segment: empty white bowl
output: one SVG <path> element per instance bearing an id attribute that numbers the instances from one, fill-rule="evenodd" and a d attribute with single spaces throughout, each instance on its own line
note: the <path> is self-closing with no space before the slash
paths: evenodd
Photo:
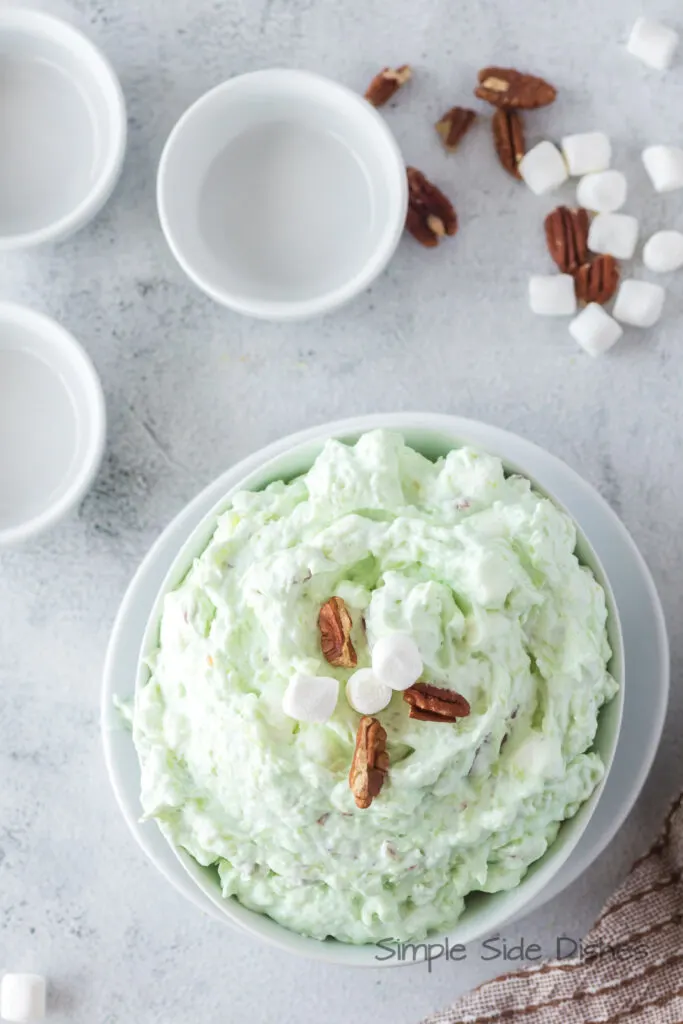
<path id="1" fill-rule="evenodd" d="M 371 284 L 392 257 L 405 225 L 407 194 L 405 167 L 398 146 L 382 117 L 366 100 L 339 84 L 309 72 L 277 69 L 252 73 L 231 79 L 204 95 L 184 114 L 169 137 L 159 167 L 158 202 L 161 223 L 171 250 L 188 276 L 214 300 L 244 314 L 275 320 L 304 319 L 338 307 Z"/>
<path id="2" fill-rule="evenodd" d="M 72 336 L 54 321 L 27 308 L 9 304 L 0 304 L 0 547 L 20 542 L 42 531 L 60 519 L 78 503 L 89 488 L 100 465 L 105 439 L 105 405 L 100 382 L 89 358 Z"/>
<path id="3" fill-rule="evenodd" d="M 103 55 L 82 33 L 63 21 L 37 11 L 11 7 L 0 9 L 0 231 L 0 250 L 25 248 L 71 235 L 96 215 L 112 193 L 120 173 L 126 146 L 126 117 L 124 100 L 116 75 Z"/>

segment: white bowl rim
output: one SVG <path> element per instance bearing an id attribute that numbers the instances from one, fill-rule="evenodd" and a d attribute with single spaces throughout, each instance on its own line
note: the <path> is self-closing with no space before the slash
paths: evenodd
<path id="1" fill-rule="evenodd" d="M 107 157 L 99 177 L 92 184 L 88 192 L 72 210 L 51 223 L 27 232 L 9 235 L 0 235 L 0 252 L 30 248 L 52 241 L 60 240 L 74 233 L 94 218 L 111 196 L 121 173 L 127 145 L 127 119 L 125 99 L 120 82 L 108 58 L 83 32 L 68 21 L 39 10 L 4 7 L 0 9 L 0 33 L 4 27 L 24 29 L 27 33 L 44 32 L 73 49 L 85 51 L 92 64 L 93 73 L 113 91 L 113 108 L 114 132 L 107 134 Z"/>
<path id="2" fill-rule="evenodd" d="M 59 499 L 35 516 L 14 526 L 0 530 L 0 548 L 20 543 L 44 531 L 64 517 L 82 498 L 90 487 L 99 469 L 104 451 L 106 435 L 106 407 L 101 381 L 90 358 L 83 347 L 67 329 L 48 316 L 21 305 L 2 302 L 0 306 L 0 323 L 13 323 L 23 326 L 39 339 L 49 337 L 51 341 L 68 354 L 72 366 L 88 394 L 90 418 L 88 422 L 88 444 L 81 464 L 70 485 Z"/>
<path id="3" fill-rule="evenodd" d="M 175 587 L 181 561 L 187 568 L 189 551 L 238 491 L 250 488 L 251 477 L 276 477 L 278 463 L 300 449 L 322 446 L 326 439 L 356 436 L 377 427 L 397 431 L 430 431 L 435 435 L 448 436 L 454 447 L 469 443 L 464 435 L 468 420 L 457 417 L 460 430 L 456 433 L 450 417 L 437 414 L 406 412 L 355 417 L 322 425 L 314 438 L 305 430 L 282 440 L 290 444 L 262 462 L 228 490 L 190 531 L 160 584 L 142 639 L 135 688 L 136 694 L 146 670 L 143 660 L 157 637 L 163 596 Z M 514 905 L 496 914 L 496 905 L 481 914 L 481 923 L 472 922 L 465 934 L 454 934 L 459 928 L 459 921 L 443 930 L 452 942 L 469 942 L 500 927 L 513 916 L 518 916 L 562 868 L 579 842 L 595 812 L 613 763 L 619 739 L 624 706 L 625 670 L 623 636 L 617 604 L 601 560 L 580 524 L 553 492 L 535 476 L 506 457 L 501 457 L 506 469 L 519 473 L 531 481 L 533 487 L 550 498 L 575 523 L 578 537 L 587 549 L 607 597 L 612 626 L 613 661 L 619 669 L 619 691 L 614 698 L 617 720 L 612 743 L 602 780 L 582 807 L 590 806 L 574 835 L 553 853 L 553 843 L 540 860 L 544 862 L 530 877 L 526 874 L 513 890 L 492 894 L 492 898 L 509 896 Z M 291 930 L 268 917 L 217 895 L 214 888 L 204 884 L 196 875 L 202 870 L 192 856 L 167 841 L 183 868 L 206 897 L 222 911 L 229 923 L 279 948 L 314 959 L 365 967 L 401 966 L 422 961 L 424 957 L 409 961 L 375 961 L 373 955 L 376 944 L 354 944 L 330 940 L 322 942 Z M 344 949 L 344 956 L 335 956 L 333 949 Z"/>
<path id="4" fill-rule="evenodd" d="M 404 160 L 394 135 L 382 115 L 361 96 L 343 84 L 320 74 L 306 70 L 275 67 L 240 74 L 226 80 L 204 93 L 185 110 L 169 134 L 161 156 L 157 178 L 157 204 L 160 223 L 169 248 L 183 271 L 196 286 L 216 302 L 239 313 L 259 319 L 282 321 L 304 320 L 339 308 L 368 287 L 383 271 L 391 259 L 404 232 L 408 200 L 408 191 Z M 188 122 L 218 94 L 238 91 L 256 82 L 269 80 L 275 85 L 285 80 L 307 82 L 313 88 L 325 88 L 356 104 L 360 114 L 371 120 L 394 162 L 394 170 L 400 170 L 396 181 L 401 194 L 393 222 L 388 222 L 380 241 L 362 269 L 346 282 L 327 294 L 304 300 L 260 300 L 243 296 L 214 286 L 196 271 L 177 242 L 169 215 L 166 200 L 166 180 L 168 166 Z"/>

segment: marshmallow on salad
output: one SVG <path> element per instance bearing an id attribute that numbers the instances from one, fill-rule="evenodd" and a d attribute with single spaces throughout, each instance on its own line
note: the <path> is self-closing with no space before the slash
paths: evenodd
<path id="1" fill-rule="evenodd" d="M 406 634 L 394 633 L 380 638 L 375 644 L 372 650 L 372 671 L 378 680 L 395 690 L 404 691 L 420 679 L 423 669 L 423 662 L 418 648 L 414 640 Z"/>

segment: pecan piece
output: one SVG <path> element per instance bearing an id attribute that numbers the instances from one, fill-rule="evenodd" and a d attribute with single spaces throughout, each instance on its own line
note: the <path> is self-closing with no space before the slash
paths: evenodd
<path id="1" fill-rule="evenodd" d="M 494 67 L 488 67 L 481 70 L 478 75 L 479 86 L 474 90 L 477 97 L 499 107 L 529 109 L 533 109 L 551 104 L 556 99 L 557 91 L 553 86 L 539 77 L 522 73 L 514 69 Z"/>
<path id="2" fill-rule="evenodd" d="M 386 749 L 387 733 L 375 717 L 363 716 L 359 723 L 356 739 L 356 745 L 349 776 L 349 784 L 357 806 L 362 809 L 368 808 L 376 796 L 380 793 L 389 765 L 389 759 Z"/>
<path id="3" fill-rule="evenodd" d="M 494 112 L 492 123 L 494 143 L 499 160 L 504 169 L 515 178 L 520 179 L 519 164 L 525 153 L 525 142 L 523 122 L 521 116 L 517 111 L 500 108 Z"/>
<path id="4" fill-rule="evenodd" d="M 449 199 L 416 168 L 408 167 L 407 172 L 409 191 L 409 202 L 406 223 L 407 230 L 425 247 L 435 247 L 445 235 L 454 235 L 457 230 L 457 215 Z"/>
<path id="5" fill-rule="evenodd" d="M 333 666 L 348 668 L 357 665 L 357 656 L 350 637 L 352 625 L 352 620 L 344 601 L 338 597 L 332 597 L 320 609 L 318 620 L 322 652 L 327 661 Z"/>
<path id="6" fill-rule="evenodd" d="M 443 142 L 445 148 L 450 152 L 454 151 L 475 120 L 477 115 L 475 111 L 465 108 L 455 106 L 445 113 L 441 119 L 436 123 L 435 127 Z"/>
<path id="7" fill-rule="evenodd" d="M 589 230 L 589 219 L 588 212 L 582 208 L 574 210 L 561 206 L 552 211 L 545 219 L 545 229 L 547 245 L 550 255 L 562 273 L 575 273 L 580 266 L 588 261 L 588 249 L 587 242 Z"/>
<path id="8" fill-rule="evenodd" d="M 373 78 L 365 93 L 365 97 L 374 107 L 380 107 L 387 103 L 403 85 L 412 78 L 412 68 L 408 65 L 404 65 L 397 68 L 385 67 Z"/>
<path id="9" fill-rule="evenodd" d="M 618 287 L 620 276 L 619 266 L 615 258 L 610 255 L 599 255 L 590 263 L 583 264 L 574 275 L 576 296 L 578 301 L 585 304 L 592 303 L 605 304 L 613 297 Z"/>
<path id="10" fill-rule="evenodd" d="M 425 721 L 454 723 L 458 718 L 467 717 L 470 713 L 470 706 L 467 700 L 455 691 L 422 682 L 418 682 L 403 692 L 403 698 L 410 706 L 410 718 Z"/>

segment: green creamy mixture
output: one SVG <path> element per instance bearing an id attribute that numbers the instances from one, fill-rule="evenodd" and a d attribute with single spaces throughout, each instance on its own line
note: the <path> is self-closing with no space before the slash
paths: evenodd
<path id="1" fill-rule="evenodd" d="M 383 938 L 414 939 L 455 924 L 471 891 L 493 892 L 514 887 L 599 783 L 605 767 L 592 748 L 600 708 L 618 688 L 609 674 L 605 592 L 574 554 L 576 538 L 572 520 L 518 476 L 505 477 L 500 459 L 465 447 L 434 463 L 413 451 L 398 434 L 373 430 L 351 447 L 330 440 L 306 476 L 235 495 L 208 546 L 164 605 L 158 649 L 150 659 L 151 677 L 135 699 L 134 736 L 142 768 L 142 805 L 172 843 L 187 850 L 201 865 L 216 865 L 224 894 L 302 934 L 362 944 Z M 321 605 L 334 594 L 344 599 L 352 616 L 359 668 L 370 664 L 370 647 L 380 636 L 399 631 L 415 639 L 424 661 L 424 680 L 459 691 L 471 703 L 471 715 L 453 724 L 412 721 L 400 692 L 378 717 L 387 732 L 390 769 L 381 793 L 367 810 L 357 809 L 347 780 L 360 716 L 348 705 L 342 685 L 334 716 L 324 725 L 298 723 L 283 714 L 281 703 L 288 681 L 296 671 L 346 680 L 351 670 L 333 668 L 322 658 L 317 620 Z"/>

